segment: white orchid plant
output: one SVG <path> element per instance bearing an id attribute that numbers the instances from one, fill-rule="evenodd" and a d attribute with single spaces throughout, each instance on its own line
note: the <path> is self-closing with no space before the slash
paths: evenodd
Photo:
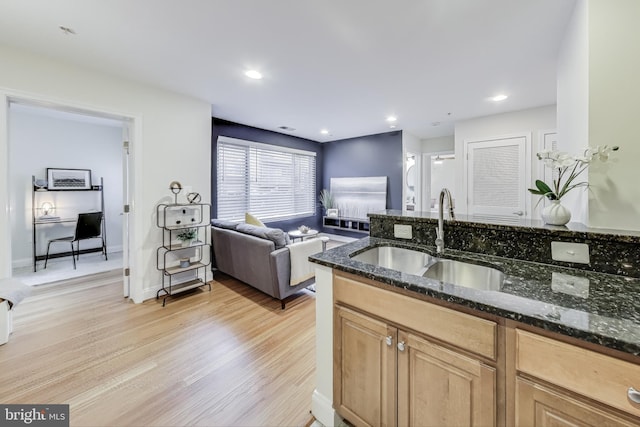
<path id="1" fill-rule="evenodd" d="M 548 185 L 544 181 L 540 180 L 535 181 L 536 188 L 530 188 L 529 191 L 533 194 L 546 197 L 550 200 L 559 200 L 571 190 L 578 187 L 588 187 L 587 181 L 574 182 L 588 167 L 592 162 L 597 161 L 604 162 L 608 160 L 610 153 L 619 149 L 619 146 L 612 146 L 605 145 L 586 148 L 582 157 L 573 157 L 566 153 L 555 150 L 547 150 L 537 153 L 538 159 L 544 161 L 545 165 L 557 172 L 557 177 L 554 177 L 552 186 Z"/>

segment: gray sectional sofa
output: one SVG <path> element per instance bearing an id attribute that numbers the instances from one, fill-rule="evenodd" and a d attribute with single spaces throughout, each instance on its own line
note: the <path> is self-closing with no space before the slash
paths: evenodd
<path id="1" fill-rule="evenodd" d="M 281 308 L 285 308 L 284 299 L 315 283 L 315 278 L 311 278 L 294 286 L 290 286 L 291 274 L 291 266 L 288 235 L 280 229 L 260 227 L 242 223 L 241 224 L 213 219 L 212 224 L 212 244 L 215 267 L 220 271 L 241 281 L 281 301 Z M 323 247 L 322 237 L 315 242 L 309 243 L 311 239 L 305 241 L 306 246 L 313 248 L 313 253 L 321 252 Z"/>

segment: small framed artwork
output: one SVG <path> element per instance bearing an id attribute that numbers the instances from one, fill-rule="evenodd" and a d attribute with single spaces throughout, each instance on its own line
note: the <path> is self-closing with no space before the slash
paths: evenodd
<path id="1" fill-rule="evenodd" d="M 92 190 L 91 177 L 91 170 L 85 169 L 67 169 L 47 168 L 47 174 L 48 190 Z"/>
<path id="2" fill-rule="evenodd" d="M 338 209 L 327 209 L 327 216 L 330 217 L 338 217 Z"/>

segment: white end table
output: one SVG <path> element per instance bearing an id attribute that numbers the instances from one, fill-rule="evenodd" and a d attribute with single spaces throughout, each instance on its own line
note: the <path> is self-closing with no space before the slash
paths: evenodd
<path id="1" fill-rule="evenodd" d="M 303 233 L 299 230 L 293 230 L 288 232 L 289 237 L 291 238 L 292 242 L 296 239 L 300 239 L 302 241 L 308 238 L 314 237 L 318 235 L 319 231 L 317 230 L 310 229 L 307 233 Z"/>

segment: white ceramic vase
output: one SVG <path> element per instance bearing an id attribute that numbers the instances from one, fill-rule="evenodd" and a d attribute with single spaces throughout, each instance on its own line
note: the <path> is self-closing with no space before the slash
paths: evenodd
<path id="1" fill-rule="evenodd" d="M 543 209 L 541 215 L 543 220 L 546 224 L 553 225 L 565 225 L 570 221 L 571 217 L 571 213 L 569 209 L 562 205 L 560 200 L 553 200 L 550 204 Z"/>

